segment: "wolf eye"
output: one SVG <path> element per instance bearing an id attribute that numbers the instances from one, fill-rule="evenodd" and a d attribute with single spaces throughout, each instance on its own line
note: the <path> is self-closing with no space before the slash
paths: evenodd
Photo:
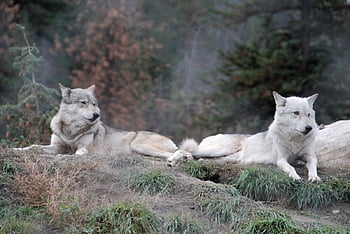
<path id="1" fill-rule="evenodd" d="M 298 111 L 294 111 L 293 114 L 295 115 L 299 115 L 301 113 Z"/>
<path id="2" fill-rule="evenodd" d="M 84 105 L 88 104 L 87 103 L 86 101 L 81 101 L 80 103 Z"/>
<path id="3" fill-rule="evenodd" d="M 309 113 L 306 115 L 309 117 L 312 115 Z"/>

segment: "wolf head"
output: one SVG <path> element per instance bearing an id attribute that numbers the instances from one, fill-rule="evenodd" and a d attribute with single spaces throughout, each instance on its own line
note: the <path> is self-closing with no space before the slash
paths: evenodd
<path id="1" fill-rule="evenodd" d="M 63 115 L 72 121 L 79 122 L 83 125 L 88 124 L 92 124 L 91 125 L 95 123 L 99 120 L 100 116 L 100 111 L 96 97 L 94 92 L 95 90 L 95 84 L 86 89 L 77 88 L 73 89 L 68 88 L 60 84 L 59 83 L 60 90 L 61 88 L 62 99 L 61 103 L 60 108 L 61 115 Z"/>
<path id="2" fill-rule="evenodd" d="M 303 135 L 305 136 L 312 133 L 316 131 L 317 125 L 315 119 L 315 112 L 313 109 L 313 105 L 319 94 L 315 94 L 309 97 L 304 98 L 298 97 L 290 97 L 286 98 L 274 91 L 273 95 L 276 105 L 275 120 L 278 125 L 282 126 L 284 130 L 288 130 L 292 134 Z"/>

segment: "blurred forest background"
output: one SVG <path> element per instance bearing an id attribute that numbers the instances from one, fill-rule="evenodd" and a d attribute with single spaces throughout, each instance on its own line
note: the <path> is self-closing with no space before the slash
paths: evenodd
<path id="1" fill-rule="evenodd" d="M 150 130 L 169 136 L 176 140 L 186 137 L 194 137 L 199 140 L 203 137 L 216 132 L 249 133 L 266 130 L 273 117 L 274 105 L 271 93 L 274 89 L 284 96 L 306 96 L 316 93 L 321 94 L 315 105 L 318 123 L 329 123 L 336 120 L 350 118 L 350 5 L 344 0 L 145 0 L 1 0 L 0 8 L 0 138 L 4 142 L 16 144 L 48 143 L 50 134 L 49 123 L 59 104 L 58 82 L 70 87 L 87 87 L 95 83 L 102 113 L 102 121 L 114 127 L 129 130 Z M 24 71 L 26 58 L 23 54 L 29 46 L 18 24 L 25 26 L 25 33 L 37 60 L 31 70 Z M 35 83 L 31 78 L 35 74 Z"/>

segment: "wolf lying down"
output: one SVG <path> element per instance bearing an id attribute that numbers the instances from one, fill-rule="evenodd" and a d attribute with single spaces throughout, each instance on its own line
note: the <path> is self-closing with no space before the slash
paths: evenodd
<path id="1" fill-rule="evenodd" d="M 272 164 L 284 171 L 295 180 L 301 179 L 289 162 L 299 159 L 305 160 L 309 175 L 309 182 L 320 181 L 317 172 L 317 161 L 314 150 L 314 142 L 318 129 L 313 108 L 313 104 L 318 95 L 316 94 L 307 98 L 293 97 L 285 98 L 275 92 L 273 94 L 276 104 L 275 118 L 267 132 L 258 133 L 244 139 L 235 134 L 220 134 L 203 139 L 199 145 L 192 139 L 185 140 L 179 147 L 170 139 L 157 133 L 142 131 L 135 132 L 131 131 L 122 131 L 111 128 L 102 123 L 100 119 L 100 112 L 95 94 L 95 84 L 86 89 L 77 88 L 73 89 L 67 88 L 60 84 L 62 99 L 58 113 L 54 117 L 51 122 L 52 135 L 50 145 L 34 145 L 24 148 L 15 148 L 15 150 L 22 151 L 30 150 L 34 148 L 41 150 L 46 153 L 59 154 L 74 153 L 78 155 L 108 153 L 121 153 L 126 154 L 134 152 L 143 155 L 162 158 L 168 160 L 168 165 L 173 166 L 181 159 L 191 159 L 192 155 L 196 158 L 210 158 L 220 162 L 229 162 L 243 164 Z"/>
<path id="2" fill-rule="evenodd" d="M 232 134 L 220 134 L 204 138 L 199 145 L 192 139 L 185 140 L 182 144 L 182 148 L 186 149 L 192 154 L 194 158 L 209 158 L 219 162 L 228 162 L 237 163 L 242 165 L 255 164 L 270 164 L 275 165 L 286 173 L 295 180 L 302 180 L 290 163 L 299 160 L 305 161 L 308 172 L 308 181 L 313 182 L 321 181 L 317 174 L 317 161 L 314 144 L 316 136 L 319 130 L 315 120 L 315 113 L 313 109 L 313 104 L 319 94 L 316 94 L 306 98 L 294 97 L 284 98 L 276 92 L 272 92 L 276 105 L 276 109 L 273 121 L 266 132 L 262 132 L 248 137 L 242 135 Z"/>
<path id="3" fill-rule="evenodd" d="M 95 84 L 86 89 L 77 88 L 73 89 L 67 88 L 59 84 L 61 90 L 62 98 L 58 113 L 53 118 L 50 125 L 52 132 L 50 145 L 34 145 L 24 148 L 15 148 L 15 150 L 22 151 L 33 149 L 37 149 L 41 150 L 45 153 L 59 154 L 74 153 L 78 155 L 82 155 L 90 153 L 95 154 L 103 154 L 120 153 L 127 154 L 133 152 L 144 155 L 162 158 L 192 158 L 191 154 L 178 148 L 173 141 L 166 137 L 156 133 L 143 131 L 136 132 L 122 131 L 111 128 L 102 123 L 100 119 L 100 111 L 95 94 Z"/>

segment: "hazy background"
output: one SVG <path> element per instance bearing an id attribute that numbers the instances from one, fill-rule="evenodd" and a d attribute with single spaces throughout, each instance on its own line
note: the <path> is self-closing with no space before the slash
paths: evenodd
<path id="1" fill-rule="evenodd" d="M 349 24 L 350 8 L 346 1 L 328 0 L 313 1 L 309 0 L 251 0 L 247 1 L 221 0 L 106 0 L 102 1 L 86 0 L 1 0 L 0 8 L 0 105 L 11 104 L 20 107 L 17 95 L 25 80 L 13 66 L 13 60 L 17 55 L 8 48 L 15 46 L 24 46 L 25 42 L 17 24 L 24 25 L 30 41 L 40 49 L 43 61 L 36 71 L 36 81 L 58 90 L 58 82 L 71 87 L 87 87 L 94 83 L 102 112 L 102 120 L 113 127 L 129 130 L 146 130 L 155 131 L 179 140 L 185 137 L 194 137 L 199 140 L 206 135 L 218 132 L 252 133 L 265 130 L 273 117 L 274 105 L 271 93 L 274 89 L 284 96 L 296 95 L 307 96 L 317 92 L 320 96 L 315 105 L 318 123 L 327 123 L 349 117 L 350 86 L 350 29 Z M 13 138 L 8 121 L 12 118 L 6 111 L 2 111 L 1 138 Z M 28 118 L 17 114 L 16 120 Z"/>

